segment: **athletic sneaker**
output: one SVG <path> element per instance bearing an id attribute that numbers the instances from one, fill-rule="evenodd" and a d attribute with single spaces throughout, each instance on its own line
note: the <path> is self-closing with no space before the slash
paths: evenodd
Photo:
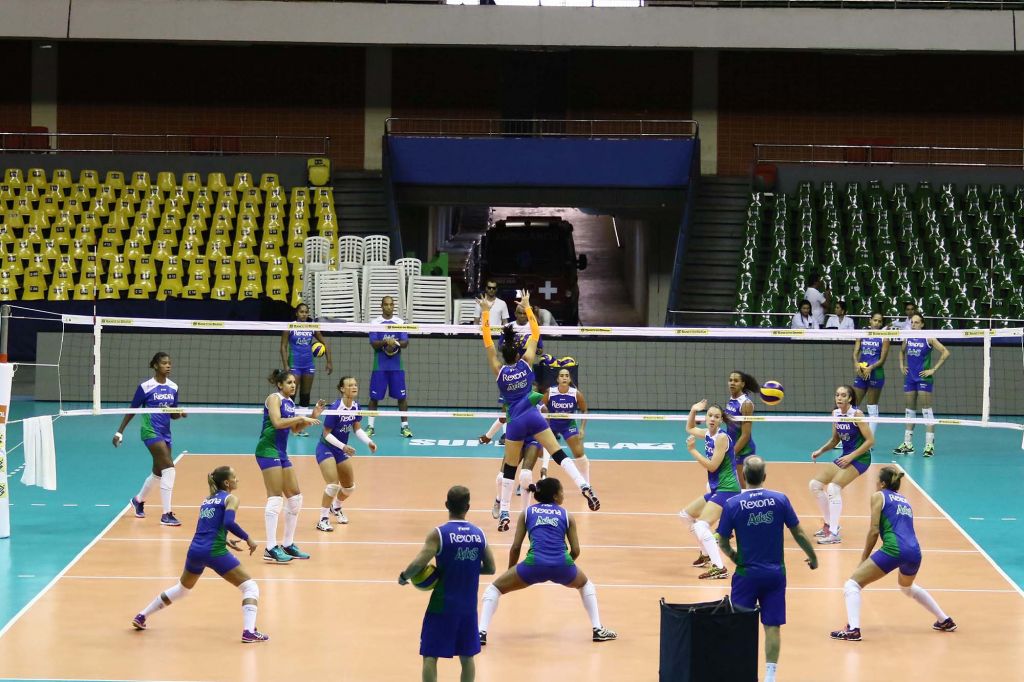
<path id="1" fill-rule="evenodd" d="M 510 516 L 509 512 L 500 512 L 498 523 L 498 532 L 506 532 L 509 530 L 510 522 Z"/>
<path id="2" fill-rule="evenodd" d="M 310 555 L 299 549 L 297 545 L 293 543 L 287 547 L 283 547 L 283 551 L 292 558 L 302 560 L 309 559 Z"/>
<path id="3" fill-rule="evenodd" d="M 706 572 L 697 577 L 702 580 L 707 579 L 715 580 L 716 579 L 725 579 L 729 577 L 729 572 L 727 568 L 723 567 L 721 568 L 711 565 Z"/>
<path id="4" fill-rule="evenodd" d="M 543 466 L 540 470 L 540 480 L 543 480 L 547 478 L 547 468 Z"/>
<path id="5" fill-rule="evenodd" d="M 180 521 L 176 518 L 173 512 L 169 512 L 162 515 L 160 521 L 161 525 L 175 527 L 182 525 Z"/>
<path id="6" fill-rule="evenodd" d="M 147 629 L 146 616 L 139 612 L 133 619 L 131 623 L 133 627 L 137 630 L 143 630 Z M 942 629 L 938 626 L 941 624 L 936 623 L 933 627 L 936 629 Z M 952 622 L 951 620 L 947 619 L 948 622 Z M 955 624 L 953 627 L 955 628 Z"/>
<path id="7" fill-rule="evenodd" d="M 365 429 L 367 436 L 372 438 L 375 434 L 375 428 L 372 426 L 370 426 Z"/>
<path id="8" fill-rule="evenodd" d="M 137 497 L 133 497 L 130 502 L 134 510 L 134 515 L 138 518 L 145 518 L 145 514 L 144 509 L 145 502 L 137 500 Z"/>
<path id="9" fill-rule="evenodd" d="M 518 484 L 515 490 L 515 496 L 521 496 L 522 494 L 522 486 Z"/>
<path id="10" fill-rule="evenodd" d="M 943 621 L 939 622 L 935 622 L 932 626 L 934 630 L 946 632 L 954 632 L 957 628 L 957 624 L 949 616 Z"/>
<path id="11" fill-rule="evenodd" d="M 241 637 L 241 643 L 252 643 L 269 641 L 269 636 L 256 630 L 252 631 L 244 630 Z"/>
<path id="12" fill-rule="evenodd" d="M 701 553 L 697 559 L 691 565 L 696 568 L 706 568 L 710 563 L 710 556 Z"/>
<path id="13" fill-rule="evenodd" d="M 852 629 L 847 625 L 845 629 L 831 632 L 830 635 L 831 639 L 846 641 L 862 641 L 861 632 L 859 628 L 854 628 Z"/>
<path id="14" fill-rule="evenodd" d="M 279 563 L 286 563 L 291 561 L 292 557 L 284 551 L 284 550 L 280 545 L 265 550 L 263 557 L 265 561 Z"/>
<path id="15" fill-rule="evenodd" d="M 923 452 L 923 457 L 928 458 L 934 456 L 935 452 L 934 444 L 929 443 L 925 445 Z"/>
<path id="16" fill-rule="evenodd" d="M 499 445 L 504 446 L 506 443 L 506 436 L 504 433 L 499 439 Z"/>
<path id="17" fill-rule="evenodd" d="M 309 434 L 305 431 L 300 431 L 295 434 L 298 437 L 309 437 Z"/>
<path id="18" fill-rule="evenodd" d="M 841 539 L 839 535 L 834 533 L 830 533 L 823 537 L 817 538 L 817 544 L 824 545 L 839 544 L 841 543 Z"/>
<path id="19" fill-rule="evenodd" d="M 591 486 L 587 485 L 581 489 L 582 495 L 586 498 L 590 511 L 596 511 L 600 509 L 600 501 Z"/>
<path id="20" fill-rule="evenodd" d="M 316 530 L 324 532 L 333 532 L 334 529 L 330 522 L 328 517 L 322 517 L 316 526 Z"/>
<path id="21" fill-rule="evenodd" d="M 400 430 L 400 435 L 405 438 L 411 438 L 413 434 L 408 426 L 402 426 Z"/>
<path id="22" fill-rule="evenodd" d="M 819 538 L 827 537 L 830 533 L 830 529 L 828 524 L 824 524 L 821 529 L 814 534 L 814 537 Z"/>
<path id="23" fill-rule="evenodd" d="M 600 642 L 614 640 L 617 638 L 617 633 L 614 631 L 604 627 L 599 628 L 593 628 L 592 633 L 593 642 Z"/>
<path id="24" fill-rule="evenodd" d="M 500 499 L 495 499 L 494 503 L 492 506 L 492 518 L 498 519 L 500 515 L 500 506 L 501 504 Z"/>
<path id="25" fill-rule="evenodd" d="M 491 443 L 492 439 L 485 434 L 478 437 L 478 440 L 481 445 L 487 445 Z"/>
<path id="26" fill-rule="evenodd" d="M 332 507 L 331 511 L 334 515 L 338 523 L 343 525 L 348 524 L 349 521 L 341 506 L 336 507 Z"/>
<path id="27" fill-rule="evenodd" d="M 898 447 L 894 448 L 893 453 L 895 455 L 913 455 L 915 451 L 913 445 L 909 443 L 901 443 Z"/>
<path id="28" fill-rule="evenodd" d="M 484 631 L 480 631 L 479 634 L 479 641 L 481 646 L 486 646 L 487 642 L 487 633 Z"/>

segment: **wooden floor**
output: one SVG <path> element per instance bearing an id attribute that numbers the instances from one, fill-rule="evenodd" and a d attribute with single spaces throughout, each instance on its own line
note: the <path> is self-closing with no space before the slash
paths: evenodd
<path id="1" fill-rule="evenodd" d="M 205 473 L 224 462 L 234 465 L 241 480 L 239 521 L 263 547 L 263 491 L 259 473 L 251 457 L 185 455 L 178 465 L 176 509 L 183 528 L 161 528 L 154 513 L 144 521 L 123 515 L 0 638 L 0 678 L 72 680 L 304 680 L 405 681 L 419 679 L 418 632 L 427 596 L 395 581 L 432 526 L 444 521 L 443 501 L 448 485 L 467 484 L 475 494 L 470 519 L 484 528 L 503 569 L 510 536 L 496 533 L 489 511 L 498 462 L 478 459 L 356 458 L 358 488 L 347 510 L 352 523 L 329 534 L 314 530 L 322 482 L 312 457 L 295 460 L 306 501 L 296 541 L 313 556 L 310 561 L 271 566 L 256 557 L 242 559 L 261 587 L 259 627 L 273 638 L 268 644 L 240 645 L 240 593 L 213 574 L 200 581 L 190 598 L 150 617 L 150 630 L 136 633 L 128 624 L 133 615 L 178 578 L 205 488 Z M 659 598 L 678 603 L 718 598 L 729 590 L 728 581 L 702 583 L 690 564 L 697 550 L 675 513 L 704 487 L 695 464 L 644 462 L 596 462 L 593 480 L 604 504 L 601 513 L 587 513 L 582 498 L 573 495 L 566 505 L 577 513 L 583 552 L 578 563 L 597 585 L 603 623 L 619 632 L 619 641 L 592 644 L 589 624 L 576 591 L 546 584 L 504 597 L 477 665 L 480 681 L 519 679 L 654 680 L 658 670 Z M 932 616 L 897 591 L 893 575 L 864 591 L 861 643 L 833 642 L 826 634 L 846 623 L 841 586 L 860 559 L 872 474 L 846 489 L 843 545 L 820 548 L 820 569 L 808 571 L 798 548 L 788 540 L 788 624 L 784 627 L 779 681 L 859 681 L 904 677 L 956 680 L 1024 680 L 1019 658 L 1024 650 L 1024 598 L 915 487 L 907 486 L 925 559 L 918 581 L 961 626 L 953 635 L 931 630 Z M 772 463 L 768 486 L 788 493 L 809 532 L 819 525 L 807 487 L 813 465 Z M 442 661 L 440 679 L 458 680 L 457 663 Z"/>

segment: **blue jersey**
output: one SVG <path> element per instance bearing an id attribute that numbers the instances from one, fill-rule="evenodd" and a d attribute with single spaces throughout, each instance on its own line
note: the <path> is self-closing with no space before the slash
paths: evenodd
<path id="1" fill-rule="evenodd" d="M 393 352 L 386 351 L 387 346 L 383 346 L 379 349 L 374 350 L 374 359 L 373 370 L 402 370 L 401 349 L 396 346 Z M 408 334 L 404 332 L 371 332 L 369 336 L 371 344 L 375 341 L 384 341 L 389 338 L 393 338 L 400 343 L 408 341 Z M 373 320 L 372 324 L 397 325 L 403 325 L 404 321 L 400 318 L 394 316 L 389 319 L 379 317 Z"/>
<path id="2" fill-rule="evenodd" d="M 530 402 L 529 397 L 535 377 L 533 370 L 528 363 L 521 359 L 514 364 L 502 366 L 499 371 L 496 380 L 500 397 L 505 403 L 510 418 L 518 416 L 531 409 L 536 409 L 534 404 Z"/>
<path id="3" fill-rule="evenodd" d="M 557 413 L 570 414 L 578 411 L 578 392 L 576 388 L 568 387 L 567 392 L 561 393 L 558 387 L 550 387 L 548 394 L 548 410 L 552 413 Z"/>
<path id="4" fill-rule="evenodd" d="M 833 410 L 833 417 L 837 419 L 834 425 L 842 447 L 843 456 L 851 454 L 864 443 L 864 437 L 861 431 L 859 422 L 845 421 L 845 419 L 855 417 L 856 409 L 851 406 L 845 414 L 838 409 Z M 871 455 L 870 450 L 858 457 L 856 461 L 863 461 L 869 465 Z"/>
<path id="5" fill-rule="evenodd" d="M 931 358 L 932 348 L 927 338 L 907 338 L 905 341 L 905 347 L 907 370 L 907 380 L 912 381 L 931 383 L 934 377 L 921 377 L 921 372 L 931 368 Z"/>
<path id="6" fill-rule="evenodd" d="M 567 549 L 566 540 L 569 524 L 569 512 L 556 504 L 536 504 L 527 508 L 525 512 L 526 528 L 531 544 L 524 563 L 528 565 L 553 566 L 573 565 L 573 561 Z"/>
<path id="7" fill-rule="evenodd" d="M 452 520 L 436 528 L 441 548 L 434 559 L 440 576 L 432 593 L 427 609 L 428 613 L 462 614 L 476 612 L 480 573 L 486 545 L 484 533 L 480 528 L 464 520 Z"/>
<path id="8" fill-rule="evenodd" d="M 791 529 L 800 523 L 787 497 L 782 493 L 761 488 L 745 490 L 726 501 L 718 527 L 718 533 L 727 539 L 735 532 L 737 540 L 738 563 L 735 572 L 740 575 L 784 572 L 783 525 Z"/>
<path id="9" fill-rule="evenodd" d="M 275 428 L 270 418 L 268 409 L 265 402 L 263 413 L 263 418 L 260 435 L 255 452 L 256 457 L 277 458 L 287 455 L 288 427 L 280 429 Z M 281 419 L 287 419 L 295 416 L 295 405 L 291 399 L 281 395 L 280 410 Z"/>
<path id="10" fill-rule="evenodd" d="M 314 331 L 298 329 L 288 331 L 289 349 L 289 368 L 296 369 L 312 368 L 314 365 L 311 347 L 314 340 Z"/>
<path id="11" fill-rule="evenodd" d="M 738 398 L 730 398 L 725 407 L 725 413 L 733 417 L 741 416 L 743 405 L 751 402 L 747 393 L 741 393 Z M 733 444 L 738 440 L 742 426 L 742 422 L 731 422 L 726 424 L 726 430 Z M 736 453 L 737 457 L 744 458 L 756 454 L 756 447 L 752 435 L 741 452 Z"/>
<path id="12" fill-rule="evenodd" d="M 722 492 L 738 492 L 740 488 L 737 477 L 733 441 L 726 432 L 720 429 L 715 435 L 722 434 L 728 439 L 728 446 L 725 458 L 722 461 L 717 470 L 708 472 L 708 480 L 711 493 Z M 705 434 L 705 455 L 708 460 L 713 459 L 715 448 L 715 438 L 709 433 Z"/>
<path id="13" fill-rule="evenodd" d="M 178 406 L 178 385 L 168 379 L 162 384 L 152 378 L 138 385 L 131 404 L 131 408 L 162 408 Z M 141 437 L 145 441 L 158 438 L 170 440 L 171 435 L 169 414 L 155 413 L 147 413 L 142 415 Z"/>
<path id="14" fill-rule="evenodd" d="M 362 416 L 354 414 L 342 414 L 338 415 L 329 415 L 323 418 L 323 430 L 329 429 L 331 434 L 341 442 L 347 444 L 356 423 L 361 422 Z M 356 411 L 360 409 L 358 404 L 354 400 L 350 407 L 345 407 L 341 397 L 328 406 L 327 410 Z M 339 449 L 326 441 L 323 435 L 321 435 L 320 443 L 333 454 L 343 454 Z"/>
<path id="15" fill-rule="evenodd" d="M 881 354 L 884 339 L 877 337 L 866 337 L 860 339 L 859 356 L 858 362 L 865 362 L 871 365 L 879 361 Z"/>
<path id="16" fill-rule="evenodd" d="M 906 497 L 896 491 L 882 489 L 883 501 L 879 528 L 882 544 L 881 551 L 891 556 L 896 557 L 919 554 L 920 549 L 914 528 L 912 507 Z"/>
<path id="17" fill-rule="evenodd" d="M 212 556 L 221 556 L 227 554 L 226 539 L 227 531 L 224 526 L 225 502 L 230 493 L 226 491 L 218 491 L 216 494 L 204 500 L 200 507 L 197 528 L 189 549 L 190 552 L 203 553 Z"/>

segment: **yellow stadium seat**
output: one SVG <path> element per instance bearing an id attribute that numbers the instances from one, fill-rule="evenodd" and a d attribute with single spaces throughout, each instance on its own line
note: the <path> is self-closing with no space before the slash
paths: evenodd
<path id="1" fill-rule="evenodd" d="M 266 296 L 272 300 L 288 303 L 288 288 L 286 284 L 278 283 L 274 283 L 272 284 L 268 282 L 265 288 Z"/>
<path id="2" fill-rule="evenodd" d="M 51 182 L 44 187 L 43 197 L 55 197 L 63 200 L 67 195 L 64 189 L 70 189 L 70 187 L 63 186 L 55 182 Z"/>
<path id="3" fill-rule="evenodd" d="M 289 219 L 288 226 L 289 230 L 293 235 L 298 234 L 299 230 L 304 236 L 308 236 L 310 229 L 308 219 L 301 216 L 293 216 Z"/>
<path id="4" fill-rule="evenodd" d="M 182 282 L 179 280 L 169 280 L 171 281 L 162 282 L 157 291 L 157 295 L 156 297 L 158 301 L 164 301 L 170 298 L 177 298 L 182 296 L 183 292 Z"/>
<path id="5" fill-rule="evenodd" d="M 187 289 L 195 290 L 198 294 L 207 294 L 210 290 L 210 275 L 208 269 L 205 265 L 199 266 L 194 263 L 190 265 L 189 274 L 187 285 Z"/>
<path id="6" fill-rule="evenodd" d="M 184 262 L 191 262 L 197 258 L 206 258 L 202 254 L 201 247 L 194 242 L 186 239 L 180 243 L 178 250 L 177 255 L 180 260 Z"/>
<path id="7" fill-rule="evenodd" d="M 17 296 L 13 288 L 5 284 L 0 283 L 0 301 L 12 301 L 17 300 Z"/>
<path id="8" fill-rule="evenodd" d="M 21 190 L 20 198 L 27 199 L 33 202 L 37 201 L 41 198 L 41 194 L 39 190 L 34 184 L 26 183 Z"/>
<path id="9" fill-rule="evenodd" d="M 161 217 L 163 213 L 163 203 L 162 199 L 151 197 L 147 197 L 140 203 L 140 210 L 143 212 L 148 212 L 155 220 Z"/>
<path id="10" fill-rule="evenodd" d="M 158 240 L 154 242 L 152 254 L 153 260 L 159 263 L 164 263 L 174 255 L 170 245 L 166 240 Z"/>
<path id="11" fill-rule="evenodd" d="M 137 202 L 130 198 L 121 198 L 114 203 L 114 210 L 111 214 L 112 216 L 119 213 L 127 217 L 133 217 L 136 212 L 136 206 Z"/>
<path id="12" fill-rule="evenodd" d="M 136 239 L 130 239 L 125 243 L 122 253 L 127 263 L 135 263 L 145 252 L 142 243 Z"/>
<path id="13" fill-rule="evenodd" d="M 259 189 L 265 192 L 269 192 L 273 187 L 280 187 L 280 182 L 278 174 L 274 173 L 263 173 L 260 178 Z"/>
<path id="14" fill-rule="evenodd" d="M 233 295 L 237 292 L 236 281 L 236 272 L 234 262 L 231 258 L 221 258 L 216 261 L 214 273 L 215 288 L 222 289 Z"/>
<path id="15" fill-rule="evenodd" d="M 211 239 L 206 246 L 206 257 L 212 261 L 213 261 L 223 258 L 230 258 L 230 243 L 217 239 Z"/>
<path id="16" fill-rule="evenodd" d="M 157 239 L 166 241 L 173 246 L 178 246 L 178 237 L 180 230 L 180 225 L 174 216 L 167 216 L 161 223 L 157 233 Z"/>
<path id="17" fill-rule="evenodd" d="M 263 227 L 264 231 L 272 229 L 276 229 L 282 232 L 286 229 L 285 224 L 282 218 L 282 214 L 277 211 L 265 213 L 263 220 Z"/>
<path id="18" fill-rule="evenodd" d="M 265 240 L 260 244 L 259 255 L 259 259 L 263 262 L 268 263 L 277 258 L 282 258 L 282 256 L 279 245 L 272 240 Z"/>
<path id="19" fill-rule="evenodd" d="M 128 229 L 131 227 L 131 220 L 129 216 L 123 213 L 121 209 L 117 209 L 110 214 L 105 222 L 105 228 Z"/>
<path id="20" fill-rule="evenodd" d="M 53 195 L 49 195 L 42 198 L 39 204 L 38 212 L 49 218 L 55 217 L 60 210 L 64 199 Z"/>
<path id="21" fill-rule="evenodd" d="M 47 300 L 54 301 L 66 301 L 70 300 L 67 288 L 62 285 L 52 284 L 48 291 Z"/>
<path id="22" fill-rule="evenodd" d="M 289 278 L 290 268 L 287 260 L 279 256 L 268 261 L 267 266 L 267 276 L 266 278 L 268 282 L 279 282 L 286 283 Z"/>
<path id="23" fill-rule="evenodd" d="M 123 269 L 116 270 L 112 270 L 107 275 L 104 286 L 113 288 L 118 291 L 126 291 L 130 288 L 127 271 Z"/>
<path id="24" fill-rule="evenodd" d="M 61 210 L 69 213 L 77 217 L 90 208 L 90 201 L 83 201 L 75 197 L 67 197 L 61 205 Z"/>
<path id="25" fill-rule="evenodd" d="M 45 169 L 39 168 L 29 168 L 26 177 L 26 185 L 31 185 L 40 190 L 45 187 L 48 183 L 47 177 Z"/>
<path id="26" fill-rule="evenodd" d="M 153 289 L 151 289 L 144 283 L 135 282 L 129 289 L 129 292 L 127 298 L 130 299 L 143 300 L 150 299 Z"/>
<path id="27" fill-rule="evenodd" d="M 303 201 L 307 203 L 310 201 L 310 192 L 308 187 L 293 187 L 290 194 L 290 202 L 293 206 L 298 201 Z"/>
<path id="28" fill-rule="evenodd" d="M 131 224 L 131 232 L 144 230 L 148 233 L 158 231 L 154 222 L 155 217 L 147 211 L 142 211 L 136 214 Z M 170 226 L 173 232 L 177 232 L 174 228 L 173 222 Z M 160 221 L 161 226 L 165 225 L 165 220 Z"/>
<path id="29" fill-rule="evenodd" d="M 184 226 L 185 231 L 194 230 L 201 233 L 206 230 L 206 223 L 205 219 L 201 213 L 197 211 L 191 211 L 187 217 Z"/>
<path id="30" fill-rule="evenodd" d="M 238 215 L 249 214 L 259 218 L 260 214 L 260 208 L 258 203 L 254 202 L 249 199 L 245 199 L 240 203 L 238 210 Z"/>
<path id="31" fill-rule="evenodd" d="M 237 222 L 237 228 L 236 232 L 240 232 L 244 230 L 254 234 L 259 231 L 258 221 L 257 221 L 256 217 L 251 214 L 246 213 L 239 216 Z"/>
<path id="32" fill-rule="evenodd" d="M 213 192 L 218 193 L 220 192 L 229 186 L 223 173 L 219 172 L 212 172 L 207 175 L 206 186 Z"/>
<path id="33" fill-rule="evenodd" d="M 314 200 L 317 202 L 328 201 L 333 207 L 334 200 L 333 187 L 316 187 L 313 191 L 312 195 Z"/>
<path id="34" fill-rule="evenodd" d="M 241 194 L 240 201 L 244 202 L 247 201 L 251 201 L 258 206 L 263 204 L 262 193 L 257 187 L 252 187 L 247 189 Z"/>
<path id="35" fill-rule="evenodd" d="M 173 172 L 167 171 L 158 172 L 156 185 L 164 192 L 168 195 L 173 195 L 177 186 L 176 176 Z"/>
<path id="36" fill-rule="evenodd" d="M 180 220 L 184 220 L 186 216 L 185 206 L 181 199 L 174 197 L 167 199 L 164 205 L 164 216 L 170 215 Z"/>
<path id="37" fill-rule="evenodd" d="M 79 239 L 75 239 L 72 243 L 70 250 L 70 256 L 77 262 L 84 263 L 90 252 L 89 247 L 84 240 Z"/>
<path id="38" fill-rule="evenodd" d="M 52 271 L 49 260 L 41 253 L 36 253 L 31 259 L 28 264 L 28 270 L 38 269 L 44 276 L 50 275 Z"/>
<path id="39" fill-rule="evenodd" d="M 65 189 L 72 187 L 73 183 L 73 177 L 71 171 L 65 168 L 59 168 L 53 170 L 51 182 Z"/>
<path id="40" fill-rule="evenodd" d="M 5 251 L 3 257 L 3 269 L 13 275 L 18 276 L 22 275 L 24 272 L 22 261 L 15 253 L 9 251 Z"/>
<path id="41" fill-rule="evenodd" d="M 200 174 L 196 172 L 185 172 L 182 177 L 182 186 L 184 190 L 191 194 L 195 194 L 199 189 L 203 187 L 202 179 Z"/>
<path id="42" fill-rule="evenodd" d="M 34 246 L 40 245 L 43 243 L 44 239 L 42 231 L 39 225 L 30 223 L 23 228 L 23 239 L 27 241 Z"/>
<path id="43" fill-rule="evenodd" d="M 0 244 L 11 244 L 15 242 L 14 231 L 5 224 L 0 223 Z"/>
<path id="44" fill-rule="evenodd" d="M 91 190 L 97 189 L 100 185 L 98 172 L 94 170 L 84 169 L 79 172 L 79 178 L 78 182 Z"/>
<path id="45" fill-rule="evenodd" d="M 233 221 L 237 214 L 235 207 L 235 204 L 227 200 L 218 201 L 213 216 L 215 221 L 220 216 L 226 216 L 229 221 Z"/>
<path id="46" fill-rule="evenodd" d="M 232 245 L 232 255 L 236 261 L 240 262 L 250 258 L 258 261 L 258 257 L 256 253 L 256 245 L 244 239 L 234 241 Z"/>
<path id="47" fill-rule="evenodd" d="M 146 247 L 150 246 L 152 242 L 150 231 L 144 227 L 136 228 L 129 231 L 129 239 L 134 240 L 139 242 L 141 246 Z"/>
<path id="48" fill-rule="evenodd" d="M 52 263 L 58 260 L 61 255 L 61 252 L 54 239 L 48 239 L 43 241 L 42 253 L 43 257 L 48 261 Z"/>
<path id="49" fill-rule="evenodd" d="M 194 194 L 194 202 L 203 201 L 208 206 L 215 201 L 215 193 L 208 187 L 203 186 L 197 189 Z"/>
<path id="50" fill-rule="evenodd" d="M 13 201 L 18 195 L 16 190 L 9 184 L 5 182 L 0 182 L 0 209 L 4 209 L 6 208 L 5 204 Z"/>
<path id="51" fill-rule="evenodd" d="M 21 216 L 23 220 L 27 220 L 28 216 L 32 213 L 34 201 L 33 199 L 23 194 L 13 203 L 13 210 Z"/>
<path id="52" fill-rule="evenodd" d="M 239 202 L 239 193 L 235 191 L 232 187 L 226 187 L 216 194 L 218 204 L 221 202 L 228 201 L 232 203 L 232 205 L 237 206 Z"/>
<path id="53" fill-rule="evenodd" d="M 312 185 L 319 186 L 325 185 L 330 181 L 331 171 L 331 164 L 329 159 L 324 157 L 315 157 L 307 160 L 307 176 L 309 181 Z"/>
<path id="54" fill-rule="evenodd" d="M 21 300 L 41 300 L 46 298 L 46 292 L 47 288 L 44 276 L 40 270 L 36 268 L 30 268 L 25 271 L 22 287 Z"/>
<path id="55" fill-rule="evenodd" d="M 260 282 L 244 281 L 238 292 L 237 296 L 238 300 L 257 300 L 262 292 L 262 286 Z"/>
<path id="56" fill-rule="evenodd" d="M 70 269 L 60 268 L 53 272 L 50 284 L 51 290 L 54 286 L 59 285 L 70 291 L 74 289 L 74 273 Z"/>
<path id="57" fill-rule="evenodd" d="M 194 226 L 186 226 L 183 232 L 184 238 L 200 246 L 204 245 L 205 241 L 202 229 L 198 229 Z"/>
<path id="58" fill-rule="evenodd" d="M 212 300 L 228 301 L 233 300 L 234 291 L 222 287 L 212 288 L 208 297 Z"/>
<path id="59" fill-rule="evenodd" d="M 14 246 L 14 252 L 26 265 L 29 263 L 36 253 L 31 242 L 26 239 L 19 239 Z"/>
<path id="60" fill-rule="evenodd" d="M 268 191 L 266 201 L 268 204 L 272 202 L 276 203 L 282 207 L 287 205 L 288 195 L 284 188 L 276 186 Z"/>
<path id="61" fill-rule="evenodd" d="M 335 214 L 325 214 L 319 218 L 317 225 L 317 230 L 320 236 L 328 237 L 332 239 L 337 236 L 338 226 Z"/>
<path id="62" fill-rule="evenodd" d="M 124 239 L 124 235 L 129 232 L 128 228 L 115 226 L 114 224 L 108 224 L 103 229 L 98 239 L 101 245 L 105 242 L 108 242 L 115 246 L 119 246 L 123 245 Z"/>
<path id="63" fill-rule="evenodd" d="M 237 172 L 234 177 L 233 187 L 235 190 L 242 191 L 254 186 L 254 182 L 252 174 L 248 172 L 243 171 L 241 172 Z"/>
<path id="64" fill-rule="evenodd" d="M 5 183 L 18 192 L 24 187 L 24 176 L 20 168 L 9 168 L 4 170 L 4 179 Z"/>
<path id="65" fill-rule="evenodd" d="M 148 292 L 152 292 L 156 291 L 156 277 L 155 272 L 148 268 L 144 269 L 137 268 L 133 281 L 130 287 L 130 291 L 136 288 L 143 288 Z M 128 297 L 131 298 L 131 293 Z"/>
<path id="66" fill-rule="evenodd" d="M 335 207 L 333 201 L 323 200 L 318 200 L 314 207 L 314 215 L 318 217 L 335 214 Z"/>
<path id="67" fill-rule="evenodd" d="M 131 176 L 131 186 L 140 192 L 148 190 L 151 183 L 150 180 L 150 174 L 145 171 L 134 171 Z"/>
<path id="68" fill-rule="evenodd" d="M 119 191 L 124 189 L 125 186 L 124 173 L 120 171 L 112 171 L 107 171 L 103 184 L 109 186 L 114 189 Z"/>
<path id="69" fill-rule="evenodd" d="M 76 301 L 86 300 L 87 301 L 96 300 L 96 288 L 87 282 L 83 282 L 75 285 L 73 297 Z"/>
<path id="70" fill-rule="evenodd" d="M 141 193 L 134 187 L 129 185 L 127 186 L 119 193 L 117 201 L 124 201 L 131 202 L 133 207 L 138 205 L 142 199 Z M 117 204 L 115 200 L 115 208 Z"/>
<path id="71" fill-rule="evenodd" d="M 66 194 L 66 199 L 75 199 L 81 202 L 87 203 L 91 200 L 92 196 L 87 186 L 81 183 L 75 183 Z"/>
<path id="72" fill-rule="evenodd" d="M 57 270 L 67 270 L 73 273 L 78 272 L 76 261 L 70 253 L 63 253 L 57 258 L 56 265 Z"/>
<path id="73" fill-rule="evenodd" d="M 12 292 L 16 292 L 19 287 L 17 281 L 16 275 L 5 269 L 0 269 L 0 286 L 8 287 Z"/>
<path id="74" fill-rule="evenodd" d="M 96 251 L 96 256 L 103 261 L 113 261 L 120 253 L 120 248 L 124 242 L 115 243 L 114 240 L 104 237 L 97 246 Z"/>
<path id="75" fill-rule="evenodd" d="M 108 205 L 114 202 L 118 199 L 119 189 L 109 184 L 103 183 L 98 189 L 94 197 L 95 198 L 102 198 Z"/>
<path id="76" fill-rule="evenodd" d="M 172 191 L 168 195 L 167 199 L 175 199 L 179 201 L 183 207 L 187 207 L 191 202 L 191 193 L 186 190 L 183 186 L 179 185 L 174 187 Z"/>
<path id="77" fill-rule="evenodd" d="M 85 212 L 89 212 L 101 217 L 107 217 L 110 213 L 110 204 L 113 202 L 108 202 L 104 197 L 96 196 L 91 201 L 84 204 Z"/>
<path id="78" fill-rule="evenodd" d="M 116 300 L 121 298 L 121 290 L 109 284 L 105 284 L 99 288 L 98 295 L 99 300 Z"/>
<path id="79" fill-rule="evenodd" d="M 103 275 L 105 271 L 104 262 L 95 252 L 89 251 L 81 261 L 81 265 L 79 269 L 80 277 L 85 276 L 93 279 Z"/>

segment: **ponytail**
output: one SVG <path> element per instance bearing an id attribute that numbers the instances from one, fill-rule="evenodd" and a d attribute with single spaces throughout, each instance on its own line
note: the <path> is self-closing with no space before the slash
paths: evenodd
<path id="1" fill-rule="evenodd" d="M 528 491 L 533 494 L 537 502 L 543 504 L 553 504 L 556 496 L 562 488 L 561 482 L 556 478 L 550 477 L 542 480 L 535 484 L 528 485 Z"/>
<path id="2" fill-rule="evenodd" d="M 880 472 L 879 477 L 884 487 L 889 490 L 898 491 L 900 487 L 902 478 L 905 476 L 905 472 L 899 470 L 895 467 L 891 466 L 884 466 Z"/>
<path id="3" fill-rule="evenodd" d="M 231 467 L 225 465 L 217 468 L 208 475 L 207 479 L 210 490 L 210 494 L 214 495 L 218 492 L 224 490 L 223 485 L 230 477 L 232 472 Z"/>

